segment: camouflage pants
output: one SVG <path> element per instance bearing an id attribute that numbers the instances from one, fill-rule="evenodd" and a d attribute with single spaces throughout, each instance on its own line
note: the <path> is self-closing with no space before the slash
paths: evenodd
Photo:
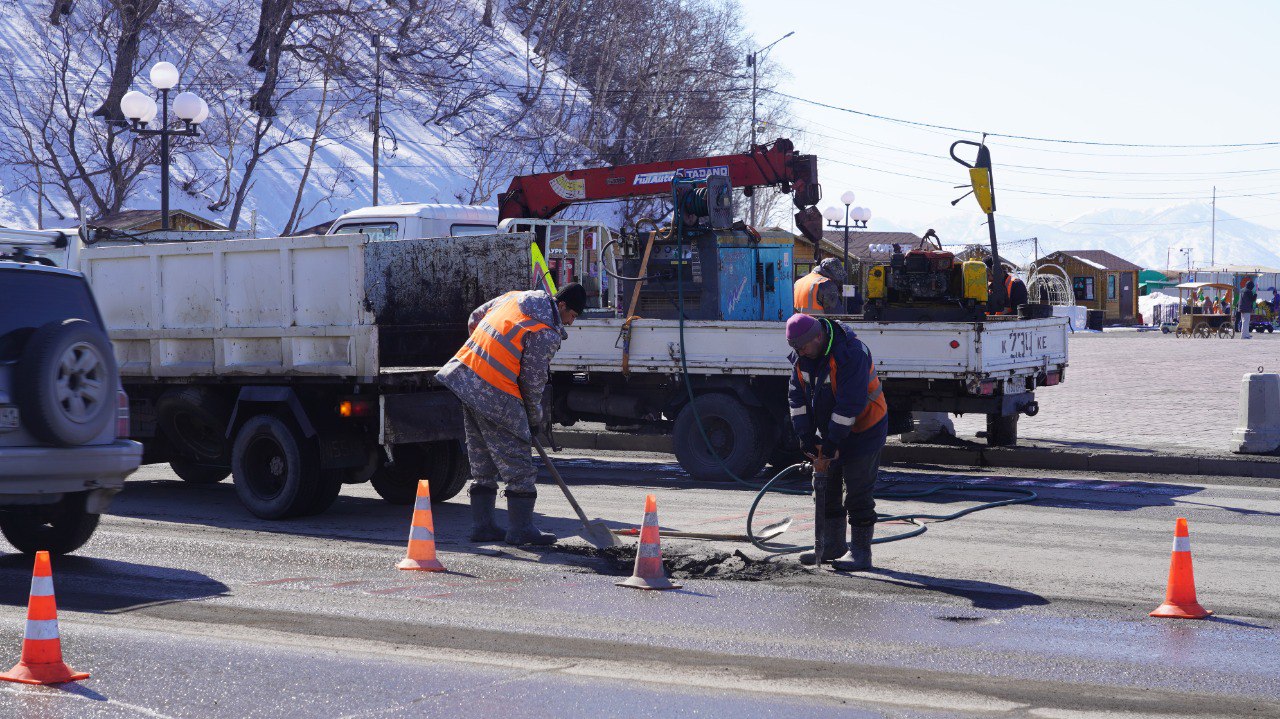
<path id="1" fill-rule="evenodd" d="M 531 437 L 527 429 L 522 436 L 478 413 L 464 403 L 463 410 L 466 441 L 473 482 L 480 486 L 497 488 L 499 478 L 506 483 L 508 491 L 535 492 L 536 469 L 531 454 Z"/>

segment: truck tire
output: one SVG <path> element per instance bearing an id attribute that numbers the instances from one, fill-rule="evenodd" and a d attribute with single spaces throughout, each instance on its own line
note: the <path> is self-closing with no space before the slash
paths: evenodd
<path id="1" fill-rule="evenodd" d="M 167 390 L 156 402 L 157 421 L 165 437 L 176 452 L 199 462 L 218 465 L 228 465 L 230 461 L 230 448 L 226 439 L 226 433 L 232 410 L 231 403 L 223 397 L 203 387 L 190 386 Z"/>
<path id="2" fill-rule="evenodd" d="M 56 555 L 67 554 L 81 547 L 90 539 L 98 524 L 100 515 L 87 512 L 85 504 L 88 493 L 80 492 L 67 495 L 54 505 L 32 505 L 13 507 L 0 512 L 0 532 L 16 549 L 25 554 L 34 554 L 38 551 L 47 551 Z"/>
<path id="3" fill-rule="evenodd" d="M 674 451 L 680 466 L 694 478 L 705 481 L 721 481 L 733 479 L 726 473 L 725 468 L 741 479 L 748 480 L 760 473 L 773 447 L 763 440 L 766 435 L 759 416 L 734 397 L 723 394 L 708 394 L 696 398 L 696 414 L 694 403 L 687 404 L 677 416 L 673 430 Z M 708 437 L 717 450 L 714 456 L 698 428 L 699 415 Z"/>
<path id="4" fill-rule="evenodd" d="M 464 450 L 459 442 L 451 440 L 431 443 L 398 445 L 393 450 L 396 460 L 395 464 L 382 464 L 370 480 L 377 493 L 387 502 L 394 505 L 409 505 L 415 501 L 418 481 L 423 478 L 428 479 L 432 501 L 443 502 L 457 495 L 465 486 L 470 474 L 469 464 Z"/>
<path id="5" fill-rule="evenodd" d="M 1008 416 L 987 415 L 986 419 L 987 429 L 987 442 L 989 446 L 1013 446 L 1017 445 L 1019 415 L 1015 414 Z"/>
<path id="6" fill-rule="evenodd" d="M 201 463 L 193 460 L 176 458 L 169 461 L 170 467 L 179 478 L 188 483 L 195 484 L 212 484 L 220 482 L 230 476 L 232 471 L 230 466 L 224 466 Z"/>
<path id="7" fill-rule="evenodd" d="M 318 449 L 304 439 L 292 423 L 273 415 L 264 414 L 251 417 L 238 431 L 232 452 L 232 471 L 236 492 L 242 504 L 253 514 L 264 519 L 280 519 L 306 514 L 313 505 L 320 481 Z"/>
<path id="8" fill-rule="evenodd" d="M 332 506 L 339 496 L 343 485 L 348 473 L 341 470 L 321 470 L 317 481 L 316 490 L 309 505 L 299 514 L 307 516 L 320 514 L 326 511 Z"/>
<path id="9" fill-rule="evenodd" d="M 14 388 L 25 425 L 32 434 L 43 441 L 60 446 L 74 446 L 86 443 L 103 433 L 116 416 L 118 376 L 111 345 L 105 334 L 92 323 L 81 318 L 46 323 L 32 334 L 17 365 Z"/>

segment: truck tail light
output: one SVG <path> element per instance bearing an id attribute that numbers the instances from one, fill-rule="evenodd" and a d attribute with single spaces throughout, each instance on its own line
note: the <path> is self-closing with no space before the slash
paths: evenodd
<path id="1" fill-rule="evenodd" d="M 346 418 L 361 418 L 371 416 L 374 410 L 374 401 L 365 399 L 349 399 L 340 401 L 338 408 L 338 412 L 341 417 Z"/>
<path id="2" fill-rule="evenodd" d="M 949 344 L 952 349 L 956 349 L 959 348 L 960 344 L 957 340 L 952 340 Z"/>
<path id="3" fill-rule="evenodd" d="M 979 391 L 981 395 L 993 395 L 996 387 L 996 380 L 981 380 L 979 387 Z"/>
<path id="4" fill-rule="evenodd" d="M 129 400 L 127 395 L 124 390 L 120 389 L 117 394 L 117 412 L 115 430 L 116 438 L 127 438 L 130 434 L 130 419 Z"/>
<path id="5" fill-rule="evenodd" d="M 1060 383 L 1061 379 L 1060 373 L 1056 372 L 1051 372 L 1047 374 L 1045 384 L 1048 386 L 1054 386 Z"/>

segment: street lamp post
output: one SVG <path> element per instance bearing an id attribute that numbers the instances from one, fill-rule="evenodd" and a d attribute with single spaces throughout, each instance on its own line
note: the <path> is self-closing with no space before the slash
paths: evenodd
<path id="1" fill-rule="evenodd" d="M 747 62 L 752 70 L 752 86 L 751 105 L 750 150 L 755 148 L 757 141 L 756 135 L 757 127 L 757 81 L 758 77 L 757 68 L 757 59 L 758 55 L 765 52 L 778 43 L 795 34 L 793 30 L 761 49 L 748 53 Z M 755 197 L 753 192 L 750 196 L 750 225 L 755 226 L 756 222 L 755 211 Z"/>
<path id="2" fill-rule="evenodd" d="M 840 216 L 840 209 L 835 206 L 829 206 L 823 213 L 824 217 L 828 222 L 828 226 L 835 228 L 843 228 L 843 264 L 846 274 L 846 283 L 852 272 L 849 257 L 849 232 L 851 228 L 865 229 L 871 216 L 871 211 L 864 207 L 851 207 L 856 195 L 851 191 L 846 191 L 841 196 L 841 201 L 844 206 L 844 225 L 839 224 Z"/>
<path id="3" fill-rule="evenodd" d="M 173 64 L 162 61 L 153 66 L 149 74 L 152 83 L 161 93 L 160 102 L 141 92 L 134 90 L 125 94 L 120 101 L 121 111 L 130 122 L 128 129 L 139 136 L 159 136 L 161 140 L 161 230 L 169 230 L 169 173 L 170 137 L 192 137 L 198 135 L 198 126 L 209 116 L 209 108 L 206 102 L 190 91 L 178 93 L 173 100 L 173 111 L 184 124 L 181 129 L 169 128 L 169 92 L 179 83 L 179 73 Z M 158 130 L 146 127 L 156 116 L 159 111 L 161 121 Z"/>

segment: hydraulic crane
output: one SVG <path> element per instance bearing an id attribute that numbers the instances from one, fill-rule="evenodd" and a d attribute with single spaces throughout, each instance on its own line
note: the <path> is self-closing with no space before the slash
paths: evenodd
<path id="1" fill-rule="evenodd" d="M 514 177 L 507 191 L 498 195 L 499 219 L 518 218 L 550 219 L 565 208 L 574 204 L 667 195 L 672 193 L 672 181 L 678 173 L 685 178 L 727 177 L 729 186 L 743 189 L 749 195 L 755 188 L 773 186 L 793 195 L 793 202 L 798 211 L 795 216 L 796 226 L 804 237 L 817 244 L 821 240 L 823 218 L 815 206 L 821 200 L 821 187 L 817 179 L 817 156 L 799 154 L 790 140 L 781 137 L 772 143 L 753 147 L 748 153 L 541 173 Z"/>

